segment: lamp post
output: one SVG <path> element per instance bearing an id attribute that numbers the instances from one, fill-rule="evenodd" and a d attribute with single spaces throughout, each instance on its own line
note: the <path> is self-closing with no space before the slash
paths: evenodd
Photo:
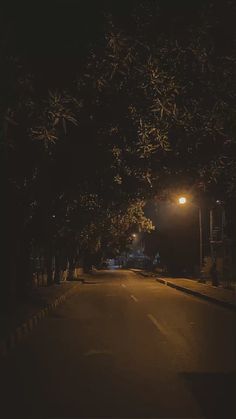
<path id="1" fill-rule="evenodd" d="M 202 227 L 202 214 L 201 207 L 199 206 L 197 206 L 198 210 L 198 214 L 199 230 L 199 267 L 200 281 L 198 282 L 205 282 L 202 277 L 203 256 L 203 246 Z M 184 196 L 182 196 L 178 198 L 178 201 L 180 205 L 184 205 L 188 202 L 186 197 Z"/>
<path id="2" fill-rule="evenodd" d="M 225 239 L 225 213 L 224 202 L 220 200 L 216 200 L 215 204 L 210 210 L 210 247 L 211 251 L 212 267 L 217 264 L 217 254 L 220 258 L 220 251 L 223 262 L 223 268 L 221 274 L 223 275 L 224 271 L 225 261 L 226 256 Z M 217 267 L 215 267 L 215 276 L 212 280 L 213 285 L 218 286 L 218 276 Z M 218 216 L 217 214 L 218 211 Z M 221 247 L 221 252 L 220 250 Z"/>

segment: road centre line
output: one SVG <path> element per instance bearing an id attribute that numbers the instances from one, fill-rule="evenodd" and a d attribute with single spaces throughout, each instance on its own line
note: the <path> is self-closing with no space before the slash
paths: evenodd
<path id="1" fill-rule="evenodd" d="M 158 330 L 160 332 L 164 335 L 167 336 L 167 331 L 165 329 L 157 320 L 152 314 L 149 314 L 147 315 L 148 317 Z"/>
<path id="2" fill-rule="evenodd" d="M 138 302 L 138 300 L 134 295 L 130 295 L 131 298 L 136 302 Z"/>

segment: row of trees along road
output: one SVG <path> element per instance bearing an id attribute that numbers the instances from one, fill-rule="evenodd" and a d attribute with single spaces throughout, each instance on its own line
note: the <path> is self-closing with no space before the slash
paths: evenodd
<path id="1" fill-rule="evenodd" d="M 57 280 L 65 263 L 71 276 L 76 264 L 82 263 L 86 269 L 106 256 L 112 257 L 129 245 L 131 234 L 137 228 L 149 231 L 153 228 L 151 221 L 145 217 L 143 209 L 147 199 L 156 195 L 160 196 L 171 187 L 190 187 L 196 191 L 231 202 L 235 197 L 235 162 L 233 155 L 235 148 L 235 36 L 232 16 L 235 7 L 232 1 L 226 1 L 223 12 L 215 3 L 205 2 L 192 9 L 182 1 L 179 14 L 174 5 L 167 11 L 165 2 L 143 2 L 130 3 L 125 15 L 113 5 L 104 5 L 104 13 L 99 17 L 100 27 L 95 39 L 90 39 L 82 54 L 80 40 L 60 28 L 58 34 L 73 44 L 72 56 L 83 54 L 78 64 L 75 59 L 70 77 L 61 71 L 62 82 L 57 86 L 46 78 L 42 81 L 40 70 L 32 64 L 33 60 L 22 51 L 16 41 L 19 35 L 15 29 L 15 19 L 2 15 L 1 36 L 1 118 L 3 122 L 1 130 L 1 148 L 3 177 L 7 191 L 2 237 L 4 244 L 3 260 L 5 267 L 1 280 L 2 304 L 26 294 L 31 284 L 32 272 L 30 263 L 32 252 L 43 254 L 48 285 Z M 76 10 L 71 2 L 71 19 Z M 55 77 L 60 70 L 54 62 Z M 58 4 L 58 20 L 63 12 Z M 54 260 L 55 275 L 51 274 Z M 29 22 L 32 17 L 27 8 Z"/>

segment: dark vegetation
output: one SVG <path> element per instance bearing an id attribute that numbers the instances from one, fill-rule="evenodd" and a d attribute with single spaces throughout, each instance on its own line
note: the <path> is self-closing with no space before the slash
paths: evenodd
<path id="1" fill-rule="evenodd" d="M 53 1 L 45 3 L 21 2 L 15 5 L 8 3 L 1 5 L 0 40 L 1 79 L 0 113 L 2 121 L 0 135 L 2 179 L 7 192 L 3 199 L 2 234 L 4 268 L 1 277 L 2 307 L 17 298 L 27 295 L 36 259 L 40 268 L 47 276 L 47 284 L 60 280 L 60 271 L 68 267 L 68 274 L 72 279 L 75 266 L 82 265 L 87 270 L 107 257 L 111 257 L 126 249 L 132 240 L 132 232 L 137 229 L 152 231 L 152 224 L 144 214 L 144 206 L 147 199 L 155 197 L 163 198 L 173 190 L 188 189 L 200 199 L 222 199 L 230 207 L 235 199 L 235 35 L 235 6 L 233 1 L 225 1 L 223 5 L 216 2 L 159 1 L 117 2 L 86 2 L 86 6 L 74 1 Z"/>

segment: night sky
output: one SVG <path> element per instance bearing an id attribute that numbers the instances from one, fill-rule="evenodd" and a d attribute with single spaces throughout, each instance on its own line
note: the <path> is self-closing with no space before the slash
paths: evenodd
<path id="1" fill-rule="evenodd" d="M 30 70 L 38 74 L 39 84 L 58 87 L 67 85 L 70 80 L 79 70 L 93 42 L 98 42 L 103 34 L 104 24 L 104 16 L 111 13 L 115 23 L 129 25 L 131 12 L 143 1 L 94 1 L 64 0 L 52 0 L 47 2 L 41 1 L 1 2 L 1 26 L 3 31 L 8 28 L 7 36 L 11 41 L 12 50 L 22 57 Z M 157 2 L 148 1 L 147 3 L 156 4 L 160 12 L 160 17 L 156 24 L 154 36 L 158 33 L 164 32 L 172 36 L 184 36 L 186 27 L 192 23 L 198 23 L 200 7 L 206 2 L 202 0 L 194 0 L 190 1 L 184 0 L 177 1 L 171 0 L 165 1 L 161 0 Z M 222 2 L 213 2 L 218 22 L 214 29 L 219 48 L 225 48 L 231 44 L 234 19 L 227 7 L 222 8 Z"/>

